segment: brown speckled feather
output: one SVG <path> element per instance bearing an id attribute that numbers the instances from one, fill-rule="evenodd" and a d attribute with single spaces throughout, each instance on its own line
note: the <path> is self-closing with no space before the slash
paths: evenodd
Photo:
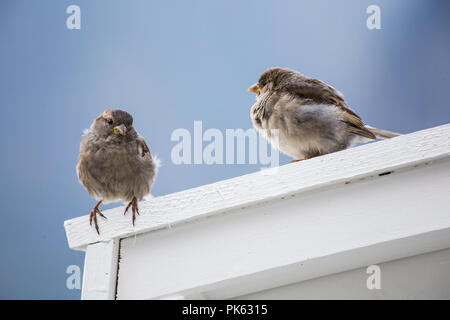
<path id="1" fill-rule="evenodd" d="M 147 159 L 150 160 L 152 159 L 150 151 L 144 139 L 143 138 L 139 138 L 137 139 L 138 147 L 138 151 L 141 156 L 142 157 Z"/>
<path id="2" fill-rule="evenodd" d="M 342 119 L 348 124 L 348 131 L 351 133 L 372 139 L 376 139 L 375 135 L 370 130 L 366 129 L 364 124 L 360 117 L 352 110 L 347 105 L 342 94 L 332 87 L 316 79 L 311 79 L 304 77 L 304 78 L 294 83 L 289 83 L 281 89 L 295 96 L 297 96 L 309 100 L 317 104 L 326 104 L 336 106 L 341 112 Z"/>

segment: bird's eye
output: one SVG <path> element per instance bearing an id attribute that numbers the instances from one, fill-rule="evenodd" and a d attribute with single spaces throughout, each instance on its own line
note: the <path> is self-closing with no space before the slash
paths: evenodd
<path id="1" fill-rule="evenodd" d="M 107 120 L 108 124 L 112 125 L 113 124 L 113 120 L 111 119 L 109 119 Z"/>

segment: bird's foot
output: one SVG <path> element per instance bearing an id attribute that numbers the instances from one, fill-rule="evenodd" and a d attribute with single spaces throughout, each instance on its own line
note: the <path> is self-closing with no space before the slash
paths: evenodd
<path id="1" fill-rule="evenodd" d="M 99 230 L 97 218 L 97 214 L 104 218 L 105 219 L 107 219 L 107 217 L 103 215 L 103 213 L 99 210 L 98 206 L 99 207 L 102 201 L 101 199 L 92 210 L 90 213 L 90 224 L 92 227 L 92 221 L 94 221 L 95 228 L 98 234 L 100 235 Z"/>
<path id="2" fill-rule="evenodd" d="M 133 198 L 129 203 L 126 208 L 124 212 L 124 216 L 125 215 L 130 207 L 131 205 L 132 213 L 132 222 L 133 226 L 135 225 L 136 213 L 139 215 L 138 204 L 137 198 L 135 197 L 133 197 Z"/>
<path id="3" fill-rule="evenodd" d="M 310 159 L 312 157 L 306 157 L 303 159 L 291 160 L 290 163 L 293 163 L 301 161 Z"/>

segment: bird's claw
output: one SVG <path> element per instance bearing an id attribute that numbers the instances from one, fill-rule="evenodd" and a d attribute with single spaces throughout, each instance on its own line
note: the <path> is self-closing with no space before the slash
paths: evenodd
<path id="1" fill-rule="evenodd" d="M 132 213 L 132 222 L 133 226 L 135 225 L 136 213 L 139 215 L 138 202 L 136 197 L 133 197 L 133 198 L 128 204 L 124 212 L 124 216 L 125 215 L 130 207 L 131 205 Z"/>
<path id="2" fill-rule="evenodd" d="M 94 207 L 90 213 L 90 217 L 89 218 L 91 227 L 92 225 L 92 221 L 94 221 L 95 228 L 98 234 L 99 235 L 100 235 L 99 230 L 98 222 L 97 218 L 97 214 L 104 218 L 105 219 L 107 219 L 107 217 L 103 215 L 99 208 L 98 208 L 102 201 L 99 201 L 95 207 Z"/>

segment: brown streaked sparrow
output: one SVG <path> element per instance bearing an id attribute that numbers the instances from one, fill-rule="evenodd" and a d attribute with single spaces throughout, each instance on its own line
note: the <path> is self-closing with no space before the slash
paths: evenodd
<path id="1" fill-rule="evenodd" d="M 282 152 L 292 157 L 297 161 L 307 159 L 345 149 L 356 143 L 369 141 L 378 138 L 383 139 L 390 138 L 400 135 L 396 133 L 366 126 L 358 115 L 349 108 L 340 92 L 319 80 L 309 78 L 296 71 L 285 68 L 271 68 L 263 72 L 256 84 L 247 89 L 257 94 L 255 104 L 251 107 L 250 116 L 255 129 L 265 136 L 271 144 Z"/>
<path id="2" fill-rule="evenodd" d="M 93 198 L 99 201 L 90 213 L 90 225 L 94 221 L 96 231 L 99 235 L 99 229 L 97 219 L 97 214 L 106 218 L 99 209 L 101 202 L 113 202 L 121 200 L 128 203 L 124 215 L 131 206 L 132 212 L 132 220 L 133 226 L 138 212 L 138 202 L 145 196 L 149 194 L 159 166 L 152 157 L 146 143 L 134 129 L 132 116 L 127 112 L 120 110 L 106 110 L 95 119 L 90 128 L 82 137 L 80 147 L 79 160 L 77 166 L 77 172 L 79 180 Z"/>

